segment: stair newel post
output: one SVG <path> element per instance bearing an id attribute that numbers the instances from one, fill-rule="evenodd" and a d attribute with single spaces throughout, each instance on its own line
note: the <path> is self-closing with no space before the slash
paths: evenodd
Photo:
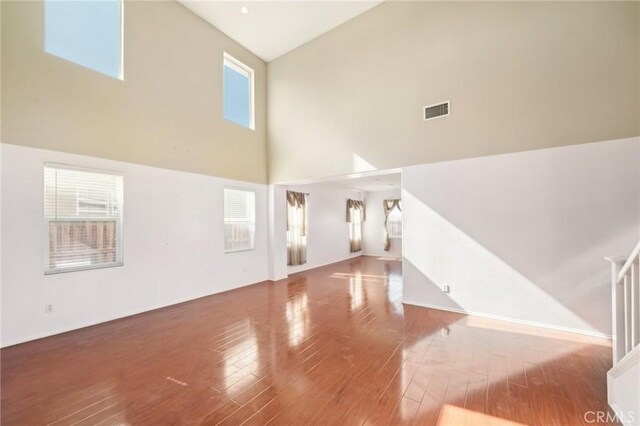
<path id="1" fill-rule="evenodd" d="M 624 314 L 625 310 L 624 288 L 618 282 L 618 275 L 625 261 L 625 258 L 615 257 L 608 257 L 606 258 L 611 264 L 611 279 L 612 301 L 612 338 L 613 364 L 615 365 L 625 354 L 625 318 Z"/>

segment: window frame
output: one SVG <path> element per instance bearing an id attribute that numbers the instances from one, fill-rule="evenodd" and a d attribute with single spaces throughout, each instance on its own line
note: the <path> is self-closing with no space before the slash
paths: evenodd
<path id="1" fill-rule="evenodd" d="M 298 222 L 298 226 L 303 226 L 306 222 L 306 234 L 299 236 L 304 245 L 304 262 L 296 265 L 289 263 L 289 249 L 293 241 L 292 242 L 293 231 L 298 229 L 298 227 L 292 228 L 289 228 L 289 224 L 288 219 L 290 215 L 289 209 L 294 208 L 285 198 L 286 229 L 285 236 L 285 246 L 287 250 L 287 268 L 298 268 L 308 264 L 308 244 L 310 231 L 309 224 L 309 207 L 312 203 L 310 199 L 309 193 L 301 193 L 305 195 L 305 207 L 302 216 L 302 221 Z M 286 189 L 285 194 L 289 192 L 300 192 L 290 189 Z M 297 205 L 295 209 L 301 209 Z"/>
<path id="2" fill-rule="evenodd" d="M 391 221 L 387 219 L 387 225 L 386 225 L 389 238 L 390 239 L 402 239 L 402 234 L 403 216 L 402 209 L 397 206 L 396 206 L 389 212 L 389 216 L 391 216 L 391 214 L 394 210 L 398 210 L 400 214 L 400 223 L 401 231 L 399 235 L 394 234 L 393 236 L 390 230 Z M 394 223 L 398 222 L 396 221 L 392 222 Z"/>
<path id="3" fill-rule="evenodd" d="M 226 254 L 238 253 L 252 251 L 256 250 L 256 235 L 258 227 L 257 226 L 257 191 L 254 189 L 250 189 L 241 187 L 231 186 L 224 186 L 223 189 L 222 206 L 223 218 L 222 222 L 223 238 L 222 237 L 223 245 L 223 253 Z M 226 229 L 225 202 L 225 198 L 224 194 L 226 190 L 240 191 L 245 192 L 249 192 L 254 194 L 254 204 L 253 221 L 254 229 L 253 244 L 251 248 L 235 249 L 227 250 L 226 245 Z"/>
<path id="4" fill-rule="evenodd" d="M 125 176 L 123 172 L 90 167 L 80 166 L 51 162 L 44 162 L 42 169 L 43 173 L 42 177 L 43 187 L 42 193 L 43 197 L 43 232 L 45 244 L 43 248 L 44 256 L 44 276 L 65 273 L 119 267 L 124 266 L 124 178 Z M 98 173 L 122 177 L 122 189 L 119 219 L 119 242 L 116 243 L 116 259 L 120 259 L 113 262 L 79 266 L 64 268 L 51 268 L 50 263 L 50 223 L 52 220 L 47 217 L 46 204 L 46 175 L 45 171 L 47 167 L 57 169 L 94 173 Z M 97 217 L 86 217 L 84 218 L 65 218 L 64 220 L 69 222 L 76 221 L 109 221 L 113 218 Z"/>
<path id="5" fill-rule="evenodd" d="M 46 29 L 44 34 L 45 40 L 43 40 L 43 50 L 48 54 L 81 67 L 111 78 L 124 82 L 124 23 L 125 25 L 124 18 L 124 0 L 117 0 L 118 6 L 119 20 L 118 18 L 119 25 L 118 38 L 119 36 L 118 45 L 118 75 L 116 76 L 90 67 L 85 64 L 77 62 L 49 51 L 46 46 Z M 46 8 L 49 0 L 44 0 L 44 8 Z M 46 22 L 46 10 L 43 18 Z"/>
<path id="6" fill-rule="evenodd" d="M 363 223 L 364 207 L 361 215 L 361 210 L 354 208 L 349 209 L 352 210 L 351 215 L 352 219 L 349 223 L 349 239 L 350 245 L 357 233 L 360 240 L 360 250 L 354 252 L 350 252 L 351 254 L 358 253 L 363 251 Z M 358 220 L 353 222 L 354 215 L 357 216 Z"/>
<path id="7" fill-rule="evenodd" d="M 226 52 L 223 52 L 222 81 L 223 81 L 222 88 L 222 95 L 223 119 L 228 122 L 249 130 L 255 131 L 255 74 L 254 69 L 250 67 Z M 249 81 L 250 90 L 249 91 L 249 127 L 246 127 L 241 124 L 235 122 L 227 119 L 225 116 L 224 106 L 225 98 L 225 68 L 227 66 L 233 70 L 247 77 Z"/>

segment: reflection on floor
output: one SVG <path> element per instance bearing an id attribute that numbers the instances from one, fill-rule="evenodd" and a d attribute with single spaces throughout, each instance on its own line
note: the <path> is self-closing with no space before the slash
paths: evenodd
<path id="1" fill-rule="evenodd" d="M 338 424 L 511 425 L 516 424 L 549 425 L 583 424 L 585 412 L 606 410 L 605 374 L 611 362 L 608 344 L 573 335 L 546 331 L 401 304 L 401 261 L 361 257 L 294 275 L 276 283 L 263 283 L 2 350 L 2 425 L 65 424 L 137 425 L 192 424 Z"/>

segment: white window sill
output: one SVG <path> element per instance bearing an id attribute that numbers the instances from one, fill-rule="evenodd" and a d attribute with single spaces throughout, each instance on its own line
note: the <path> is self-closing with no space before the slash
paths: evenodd
<path id="1" fill-rule="evenodd" d="M 50 269 L 45 270 L 44 275 L 51 275 L 63 273 L 83 271 L 89 270 L 110 268 L 115 267 L 120 267 L 124 265 L 123 262 L 114 262 L 116 263 L 103 264 L 83 266 L 71 267 L 66 268 Z"/>

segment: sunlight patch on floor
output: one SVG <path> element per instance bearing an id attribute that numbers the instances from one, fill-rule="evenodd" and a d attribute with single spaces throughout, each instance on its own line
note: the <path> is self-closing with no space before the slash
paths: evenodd
<path id="1" fill-rule="evenodd" d="M 570 332 L 545 328 L 538 326 L 509 322 L 502 320 L 488 318 L 484 318 L 479 316 L 469 315 L 463 320 L 465 324 L 471 327 L 487 329 L 547 338 L 559 339 L 565 341 L 569 341 L 611 347 L 611 340 L 601 337 L 586 335 Z"/>
<path id="2" fill-rule="evenodd" d="M 507 420 L 455 406 L 447 404 L 445 404 L 442 408 L 437 425 L 440 426 L 502 426 L 523 426 L 523 424 Z"/>

